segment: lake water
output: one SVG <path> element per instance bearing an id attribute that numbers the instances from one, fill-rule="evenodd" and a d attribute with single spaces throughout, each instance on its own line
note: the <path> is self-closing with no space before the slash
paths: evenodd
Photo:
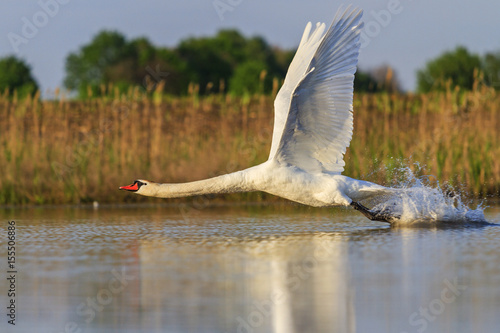
<path id="1" fill-rule="evenodd" d="M 90 208 L 52 207 L 1 210 L 0 268 L 1 332 L 310 332 L 498 332 L 500 327 L 500 227 L 464 228 L 392 228 L 387 224 L 370 221 L 352 210 L 253 206 L 231 206 L 205 207 L 197 205 L 180 207 L 152 206 L 130 206 Z M 10 284 L 7 263 L 7 222 L 16 220 L 16 245 L 15 282 L 16 326 L 8 324 L 7 309 Z M 486 219 L 500 224 L 500 206 L 485 209 Z"/>

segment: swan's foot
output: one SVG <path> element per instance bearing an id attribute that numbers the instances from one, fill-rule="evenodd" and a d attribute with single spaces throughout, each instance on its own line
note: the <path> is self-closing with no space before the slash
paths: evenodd
<path id="1" fill-rule="evenodd" d="M 370 220 L 390 223 L 396 222 L 394 221 L 400 218 L 400 217 L 386 210 L 371 210 L 357 202 L 352 201 L 351 204 L 352 207 L 360 212 Z"/>

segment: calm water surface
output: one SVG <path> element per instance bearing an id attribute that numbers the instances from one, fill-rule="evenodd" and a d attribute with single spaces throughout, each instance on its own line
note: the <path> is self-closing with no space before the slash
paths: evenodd
<path id="1" fill-rule="evenodd" d="M 0 270 L 1 332 L 341 332 L 500 332 L 500 227 L 442 229 L 438 228 L 392 228 L 385 224 L 369 221 L 360 215 L 346 210 L 324 210 L 249 206 L 208 208 L 183 207 L 122 206 L 124 207 L 1 209 Z M 6 233 L 8 220 L 16 220 L 16 327 L 7 323 L 7 274 Z M 500 207 L 491 207 L 484 212 L 489 221 L 500 223 Z"/>

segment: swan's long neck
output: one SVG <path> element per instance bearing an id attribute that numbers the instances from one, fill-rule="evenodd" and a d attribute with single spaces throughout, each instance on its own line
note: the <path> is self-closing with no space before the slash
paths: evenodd
<path id="1" fill-rule="evenodd" d="M 246 170 L 241 171 L 216 177 L 204 180 L 185 183 L 173 184 L 163 183 L 165 184 L 154 183 L 150 183 L 151 187 L 146 189 L 145 193 L 138 193 L 149 196 L 164 198 L 172 198 L 183 197 L 207 194 L 215 194 L 241 192 L 251 191 L 255 190 L 248 178 Z"/>

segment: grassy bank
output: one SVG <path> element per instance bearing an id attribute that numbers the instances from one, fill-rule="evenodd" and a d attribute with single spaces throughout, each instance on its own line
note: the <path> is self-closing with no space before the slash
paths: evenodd
<path id="1" fill-rule="evenodd" d="M 4 94 L 0 99 L 0 171 L 0 204 L 46 203 L 115 202 L 153 200 L 130 195 L 117 190 L 118 185 L 124 185 L 137 178 L 166 182 L 181 182 L 199 179 L 242 169 L 267 160 L 272 132 L 273 96 L 258 96 L 239 98 L 219 94 L 200 97 L 195 94 L 185 97 L 146 96 L 138 89 L 124 95 L 108 92 L 105 96 L 81 101 L 58 100 L 52 101 L 41 101 L 37 98 L 22 100 Z M 420 162 L 419 173 L 433 175 L 442 182 L 446 181 L 462 187 L 475 196 L 498 195 L 500 188 L 500 109 L 500 94 L 486 87 L 479 87 L 471 92 L 450 91 L 423 95 L 360 94 L 355 96 L 355 123 L 354 136 L 346 157 L 346 175 L 387 184 L 393 183 L 398 176 L 397 168 L 402 158 Z M 272 196 L 253 193 L 227 197 L 226 199 L 275 200 Z M 409 167 L 417 168 L 412 162 L 403 162 Z"/>

